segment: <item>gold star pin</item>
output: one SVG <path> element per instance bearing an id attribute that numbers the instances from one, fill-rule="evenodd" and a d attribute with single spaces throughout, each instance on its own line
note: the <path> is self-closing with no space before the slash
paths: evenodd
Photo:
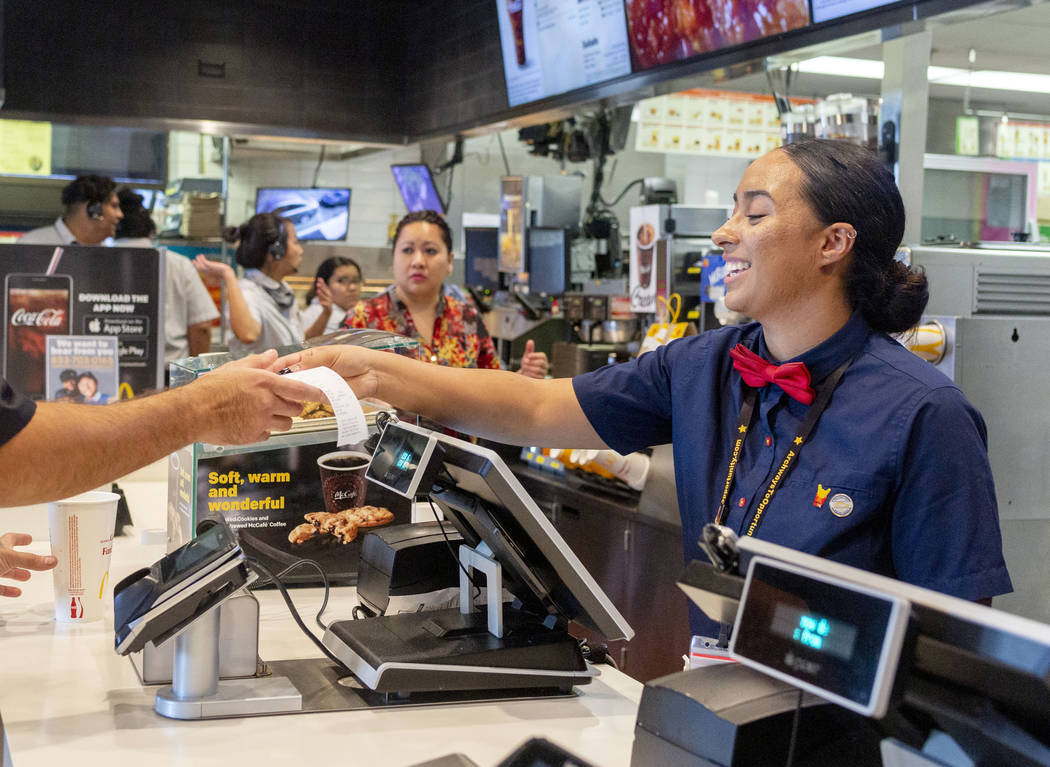
<path id="1" fill-rule="evenodd" d="M 804 439 L 800 436 L 798 436 L 794 439 L 794 443 L 797 445 L 801 445 Z"/>
<path id="2" fill-rule="evenodd" d="M 743 425 L 742 425 L 738 427 L 738 431 L 741 433 L 745 433 L 747 431 L 747 427 Z"/>

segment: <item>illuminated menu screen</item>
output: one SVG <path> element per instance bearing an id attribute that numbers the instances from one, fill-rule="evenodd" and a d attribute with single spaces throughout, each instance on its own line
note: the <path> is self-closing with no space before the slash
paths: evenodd
<path id="1" fill-rule="evenodd" d="M 538 100 L 631 73 L 631 67 L 623 0 L 496 0 L 508 100 L 511 106 Z"/>
<path id="2" fill-rule="evenodd" d="M 819 23 L 840 18 L 848 15 L 881 7 L 893 4 L 896 0 L 812 0 L 812 19 L 814 23 Z"/>
<path id="3" fill-rule="evenodd" d="M 633 71 L 639 71 L 804 27 L 809 23 L 808 0 L 702 0 L 690 2 L 675 0 L 625 0 Z"/>

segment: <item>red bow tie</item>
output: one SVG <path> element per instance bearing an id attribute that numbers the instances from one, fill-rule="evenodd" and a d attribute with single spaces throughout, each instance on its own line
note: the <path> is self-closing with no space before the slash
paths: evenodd
<path id="1" fill-rule="evenodd" d="M 741 344 L 737 344 L 730 352 L 734 368 L 740 373 L 743 380 L 748 386 L 761 387 L 771 383 L 779 387 L 790 396 L 800 402 L 807 405 L 812 403 L 815 393 L 810 384 L 810 375 L 804 363 L 796 362 L 774 365 Z"/>

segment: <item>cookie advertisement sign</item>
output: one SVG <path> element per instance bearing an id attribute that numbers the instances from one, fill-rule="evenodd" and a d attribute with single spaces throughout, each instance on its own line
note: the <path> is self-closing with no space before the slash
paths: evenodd
<path id="1" fill-rule="evenodd" d="M 363 492 L 340 493 L 342 503 L 334 507 L 326 503 L 325 488 L 333 485 L 322 481 L 322 469 L 329 464 L 335 448 L 331 440 L 313 444 L 282 446 L 281 448 L 197 458 L 195 470 L 183 478 L 193 481 L 194 511 L 190 531 L 201 519 L 221 515 L 236 533 L 245 553 L 276 573 L 301 558 L 316 560 L 332 582 L 354 583 L 362 539 L 368 530 L 388 525 L 410 523 L 411 505 L 407 500 L 371 483 L 362 483 Z M 292 581 L 319 581 L 318 574 L 305 566 L 287 576 Z M 169 529 L 169 539 L 177 538 Z M 191 490 L 182 483 L 183 492 Z"/>

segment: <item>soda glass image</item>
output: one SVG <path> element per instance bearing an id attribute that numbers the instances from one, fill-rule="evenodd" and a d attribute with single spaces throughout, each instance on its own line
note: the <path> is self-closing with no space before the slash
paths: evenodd
<path id="1" fill-rule="evenodd" d="M 67 275 L 23 274 L 11 273 L 5 278 L 5 312 L 6 325 L 4 338 L 3 376 L 13 388 L 34 399 L 43 399 L 45 395 L 45 355 L 47 335 L 69 335 L 72 294 L 72 278 Z"/>
<path id="2" fill-rule="evenodd" d="M 525 46 L 523 30 L 523 4 L 524 0 L 507 0 L 507 9 L 515 46 L 516 59 L 519 67 L 524 67 L 526 63 Z"/>

